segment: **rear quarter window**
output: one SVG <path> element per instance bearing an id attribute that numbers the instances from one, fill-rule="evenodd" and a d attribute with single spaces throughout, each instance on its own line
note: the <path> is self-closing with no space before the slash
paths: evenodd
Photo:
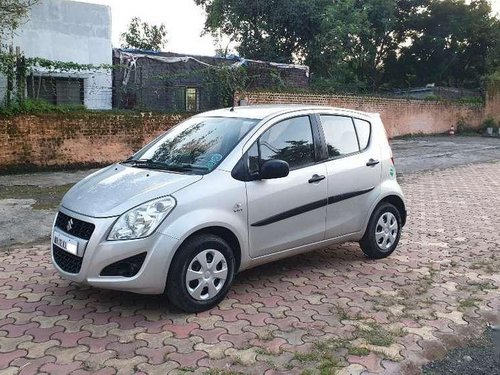
<path id="1" fill-rule="evenodd" d="M 368 147 L 371 133 L 371 124 L 367 121 L 359 119 L 354 119 L 354 122 L 359 142 L 360 148 L 362 150 L 366 149 Z"/>

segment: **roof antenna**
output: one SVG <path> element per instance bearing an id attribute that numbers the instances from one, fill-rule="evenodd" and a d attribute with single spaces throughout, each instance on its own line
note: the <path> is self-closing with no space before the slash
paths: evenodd
<path id="1" fill-rule="evenodd" d="M 248 102 L 246 98 L 242 99 L 239 99 L 238 102 L 238 106 L 244 106 L 248 105 Z M 233 105 L 230 110 L 232 112 L 234 112 L 235 108 L 235 105 L 233 101 Z"/>

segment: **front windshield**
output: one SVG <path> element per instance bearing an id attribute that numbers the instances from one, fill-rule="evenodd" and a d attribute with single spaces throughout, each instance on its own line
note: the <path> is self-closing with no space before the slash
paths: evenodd
<path id="1" fill-rule="evenodd" d="M 220 163 L 233 149 L 236 145 L 260 120 L 253 119 L 218 117 L 193 117 L 182 123 L 135 154 L 132 158 L 126 161 L 138 167 L 151 168 L 206 174 L 216 168 Z"/>

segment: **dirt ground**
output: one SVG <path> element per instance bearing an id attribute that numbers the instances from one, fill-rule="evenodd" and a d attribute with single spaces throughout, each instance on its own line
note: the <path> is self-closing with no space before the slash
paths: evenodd
<path id="1" fill-rule="evenodd" d="M 391 144 L 394 154 L 397 171 L 403 175 L 420 171 L 449 168 L 456 166 L 461 166 L 476 163 L 500 160 L 500 139 L 496 138 L 475 137 L 457 136 L 453 137 L 447 136 L 432 136 L 430 137 L 418 137 L 392 140 Z"/>
<path id="2" fill-rule="evenodd" d="M 94 170 L 85 170 L 87 171 L 57 172 L 36 173 L 21 175 L 8 175 L 0 176 L 0 229 L 0 248 L 20 244 L 28 244 L 43 241 L 47 241 L 50 236 L 52 224 L 60 202 L 65 192 L 74 184 L 92 172 Z"/>

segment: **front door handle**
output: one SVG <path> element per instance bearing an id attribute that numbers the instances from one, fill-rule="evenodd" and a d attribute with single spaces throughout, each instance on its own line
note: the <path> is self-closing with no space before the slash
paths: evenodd
<path id="1" fill-rule="evenodd" d="M 325 179 L 326 177 L 324 175 L 320 175 L 316 174 L 314 175 L 313 175 L 311 179 L 308 180 L 309 183 L 316 183 L 321 181 Z"/>
<path id="2" fill-rule="evenodd" d="M 367 166 L 371 167 L 376 165 L 380 163 L 380 161 L 374 159 L 370 159 L 366 164 L 366 166 Z"/>

